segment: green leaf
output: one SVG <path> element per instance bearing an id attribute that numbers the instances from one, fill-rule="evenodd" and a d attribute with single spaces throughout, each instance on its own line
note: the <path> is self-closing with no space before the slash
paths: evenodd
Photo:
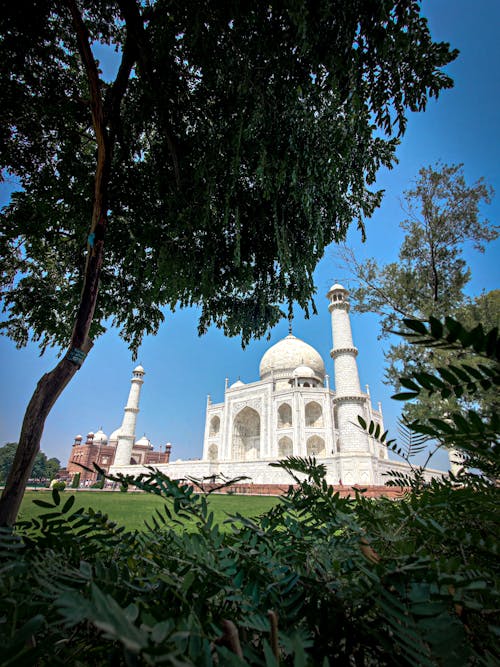
<path id="1" fill-rule="evenodd" d="M 36 505 L 43 508 L 52 509 L 56 507 L 57 506 L 53 504 L 39 499 L 35 499 L 31 502 Z"/>
<path id="2" fill-rule="evenodd" d="M 73 506 L 75 502 L 75 495 L 70 495 L 66 502 L 65 503 L 61 511 L 62 515 L 68 512 Z"/>
<path id="3" fill-rule="evenodd" d="M 392 400 L 406 401 L 411 400 L 417 397 L 418 397 L 419 394 L 415 392 L 401 392 L 391 396 Z"/>

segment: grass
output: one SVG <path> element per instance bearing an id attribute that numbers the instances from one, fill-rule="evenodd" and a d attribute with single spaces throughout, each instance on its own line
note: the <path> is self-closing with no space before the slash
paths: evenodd
<path id="1" fill-rule="evenodd" d="M 144 493 L 130 493 L 91 491 L 77 491 L 67 490 L 61 493 L 61 506 L 71 493 L 76 496 L 73 511 L 80 507 L 89 508 L 108 514 L 110 519 L 130 530 L 137 529 L 146 531 L 145 520 L 149 522 L 150 517 L 154 514 L 156 509 L 161 510 L 166 501 L 159 497 Z M 276 497 L 258 496 L 210 495 L 208 499 L 209 505 L 214 514 L 214 522 L 221 523 L 227 519 L 228 515 L 238 513 L 248 517 L 256 516 L 270 509 L 279 501 Z M 36 498 L 51 502 L 51 492 L 43 491 L 27 491 L 24 497 L 18 520 L 29 520 L 48 511 L 32 503 Z"/>

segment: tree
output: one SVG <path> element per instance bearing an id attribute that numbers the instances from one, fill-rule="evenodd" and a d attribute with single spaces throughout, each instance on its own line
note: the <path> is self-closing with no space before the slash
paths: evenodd
<path id="1" fill-rule="evenodd" d="M 279 304 L 295 302 L 308 310 L 314 290 L 312 273 L 327 244 L 342 239 L 354 218 L 360 227 L 380 202 L 382 193 L 369 190 L 380 165 L 392 165 L 398 137 L 405 131 L 406 109 L 423 110 L 429 97 L 452 85 L 440 68 L 457 57 L 448 44 L 433 42 L 418 4 L 411 0 L 388 3 L 350 3 L 342 9 L 310 2 L 222 3 L 215 0 L 174 3 L 88 0 L 83 9 L 77 0 L 20 1 L 1 17 L 1 84 L 5 99 L 0 130 L 2 167 L 18 178 L 24 190 L 15 194 L 1 217 L 1 256 L 10 258 L 2 273 L 2 297 L 7 318 L 2 329 L 20 346 L 32 339 L 68 350 L 54 369 L 42 377 L 27 408 L 15 464 L 0 503 L 0 524 L 13 522 L 48 413 L 109 321 L 117 326 L 135 354 L 143 334 L 155 332 L 164 317 L 164 310 L 194 304 L 201 306 L 200 334 L 213 322 L 229 335 L 242 335 L 243 343 L 262 334 L 285 314 Z M 103 80 L 93 48 L 98 42 L 117 49 L 118 67 L 114 81 Z"/>
<path id="2" fill-rule="evenodd" d="M 0 448 L 0 481 L 4 482 L 7 478 L 10 468 L 11 468 L 17 446 L 17 443 L 11 443 L 7 443 Z"/>
<path id="3" fill-rule="evenodd" d="M 60 461 L 56 458 L 47 459 L 46 453 L 38 452 L 35 458 L 33 466 L 28 472 L 28 477 L 39 479 L 43 478 L 52 479 L 60 468 Z M 5 482 L 14 461 L 16 451 L 18 447 L 18 443 L 7 443 L 0 448 L 0 482 Z"/>
<path id="4" fill-rule="evenodd" d="M 481 179 L 472 185 L 466 184 L 462 165 L 439 165 L 421 168 L 414 188 L 405 193 L 405 211 L 408 216 L 400 225 L 406 233 L 399 252 L 399 261 L 381 266 L 372 258 L 362 264 L 358 263 L 352 253 L 347 252 L 344 257 L 355 278 L 356 286 L 352 291 L 355 311 L 362 312 L 375 312 L 380 316 L 382 337 L 387 337 L 395 330 L 404 330 L 403 318 L 427 320 L 431 317 L 457 316 L 467 325 L 482 324 L 487 330 L 499 325 L 498 294 L 498 290 L 473 299 L 465 296 L 464 289 L 472 274 L 463 256 L 464 245 L 471 242 L 478 251 L 484 252 L 485 243 L 498 238 L 498 229 L 480 216 L 480 204 L 489 203 L 493 192 Z M 404 341 L 391 345 L 386 354 L 387 364 L 386 381 L 400 390 L 399 377 L 416 372 L 431 372 L 437 367 L 452 362 L 453 352 L 413 346 Z M 422 417 L 430 414 L 441 415 L 455 407 L 459 397 L 451 396 L 438 401 L 435 396 L 420 395 L 417 403 L 405 404 L 405 414 L 410 417 Z M 489 411 L 497 401 L 492 390 L 481 395 L 482 408 Z"/>

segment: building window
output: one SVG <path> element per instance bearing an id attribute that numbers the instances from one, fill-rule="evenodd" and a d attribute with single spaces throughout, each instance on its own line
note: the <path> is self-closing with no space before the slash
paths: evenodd
<path id="1" fill-rule="evenodd" d="M 278 456 L 280 459 L 285 458 L 289 456 L 292 456 L 293 452 L 293 444 L 291 438 L 287 436 L 283 436 L 278 442 Z"/>
<path id="2" fill-rule="evenodd" d="M 220 419 L 218 416 L 215 416 L 211 419 L 210 423 L 209 436 L 212 437 L 218 435 L 220 428 Z"/>
<path id="3" fill-rule="evenodd" d="M 322 408 L 320 404 L 314 401 L 307 404 L 305 408 L 305 419 L 306 427 L 323 427 L 323 421 Z"/>
<path id="4" fill-rule="evenodd" d="M 326 457 L 325 444 L 324 439 L 316 435 L 310 437 L 307 441 L 306 445 L 307 449 L 307 456 L 313 456 L 317 458 Z"/>
<path id="5" fill-rule="evenodd" d="M 292 425 L 292 411 L 290 405 L 284 402 L 278 409 L 278 429 L 285 428 L 290 428 Z"/>
<path id="6" fill-rule="evenodd" d="M 232 456 L 233 460 L 254 460 L 260 457 L 260 415 L 250 407 L 246 407 L 240 411 L 234 420 L 233 424 L 232 445 Z"/>

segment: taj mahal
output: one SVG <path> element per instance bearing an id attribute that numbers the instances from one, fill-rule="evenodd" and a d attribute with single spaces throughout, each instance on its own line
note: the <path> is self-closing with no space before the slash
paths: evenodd
<path id="1" fill-rule="evenodd" d="M 258 381 L 244 384 L 240 379 L 231 385 L 226 381 L 223 403 L 213 403 L 209 396 L 207 401 L 202 459 L 171 461 L 169 444 L 164 453 L 154 451 L 150 442 L 143 438 L 136 442 L 135 433 L 141 389 L 145 373 L 141 365 L 134 369 L 129 396 L 122 424 L 109 439 L 101 432 L 88 434 L 86 444 L 77 436 L 67 471 L 76 470 L 77 457 L 84 457 L 87 465 L 93 460 L 110 472 L 136 475 L 147 470 L 145 466 L 157 468 L 173 479 L 208 478 L 219 475 L 232 479 L 243 476 L 251 483 L 261 485 L 288 484 L 292 481 L 285 470 L 268 465 L 289 456 L 313 457 L 326 467 L 328 484 L 380 486 L 386 484 L 391 471 L 408 472 L 407 463 L 389 460 L 387 448 L 378 442 L 359 426 L 358 415 L 368 423 L 372 421 L 384 431 L 381 404 L 374 409 L 368 389 L 361 391 L 357 362 L 358 349 L 354 345 L 350 321 L 348 292 L 341 284 L 334 284 L 327 293 L 333 341 L 331 355 L 334 373 L 334 387 L 330 387 L 330 379 L 321 356 L 312 346 L 290 334 L 267 350 L 260 361 Z M 443 472 L 428 470 L 425 475 L 431 477 Z"/>

